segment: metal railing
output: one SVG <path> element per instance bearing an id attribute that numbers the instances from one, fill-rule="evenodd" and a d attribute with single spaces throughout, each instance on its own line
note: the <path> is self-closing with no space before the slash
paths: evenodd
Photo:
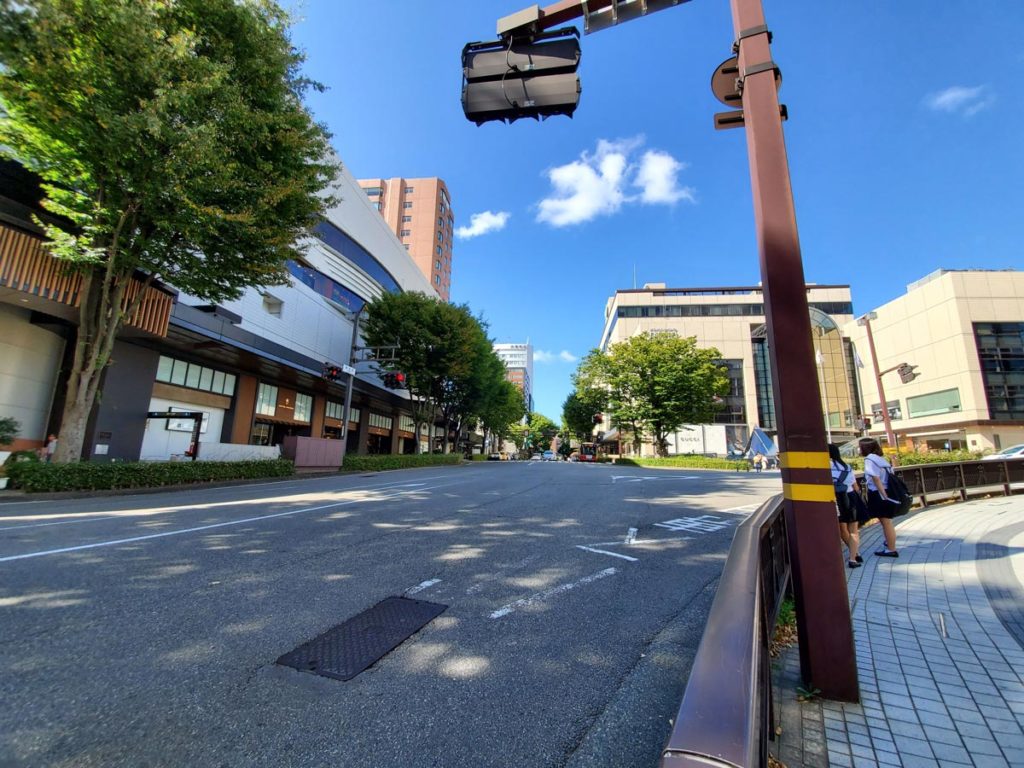
<path id="1" fill-rule="evenodd" d="M 986 489 L 988 493 L 1000 486 L 1004 495 L 1010 495 L 1013 491 L 1011 485 L 1024 483 L 1024 458 L 981 460 L 915 465 L 895 468 L 895 472 L 901 476 L 913 497 L 918 498 L 922 506 L 927 506 L 930 496 L 933 501 L 943 501 L 955 498 L 965 501 L 972 492 Z"/>
<path id="2" fill-rule="evenodd" d="M 716 766 L 738 766 L 742 768 L 767 765 L 767 746 L 774 733 L 769 648 L 781 602 L 790 578 L 790 562 L 782 495 L 771 498 L 737 528 L 674 725 L 661 757 L 660 768 L 680 768 Z"/>

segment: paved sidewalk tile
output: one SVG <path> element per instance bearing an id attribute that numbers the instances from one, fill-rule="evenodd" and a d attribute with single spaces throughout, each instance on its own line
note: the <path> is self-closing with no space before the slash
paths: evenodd
<path id="1" fill-rule="evenodd" d="M 919 766 L 1024 766 L 1024 597 L 1022 544 L 1008 545 L 1014 537 L 1024 537 L 1024 497 L 1014 495 L 927 509 L 897 522 L 897 539 L 901 557 L 896 560 L 865 559 L 864 567 L 847 573 L 862 699 L 859 705 L 822 701 L 826 765 L 856 768 L 867 766 L 913 768 Z M 880 525 L 872 525 L 862 530 L 861 551 L 872 552 L 882 544 Z"/>

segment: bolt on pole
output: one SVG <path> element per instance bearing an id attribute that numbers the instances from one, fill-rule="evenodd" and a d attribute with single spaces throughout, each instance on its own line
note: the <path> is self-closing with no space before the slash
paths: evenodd
<path id="1" fill-rule="evenodd" d="M 855 650 L 845 574 L 837 535 L 835 497 L 830 473 L 803 269 L 776 83 L 776 68 L 771 56 L 770 38 L 760 0 L 731 0 L 742 90 L 743 119 L 746 131 L 771 362 L 785 505 L 793 567 L 802 676 L 805 684 L 819 689 L 826 698 L 859 701 Z"/>

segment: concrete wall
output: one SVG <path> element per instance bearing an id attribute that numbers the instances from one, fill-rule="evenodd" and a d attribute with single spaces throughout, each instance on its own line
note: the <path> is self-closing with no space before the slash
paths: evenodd
<path id="1" fill-rule="evenodd" d="M 16 448 L 35 447 L 45 441 L 49 414 L 54 395 L 56 380 L 65 343 L 63 337 L 30 323 L 31 312 L 11 305 L 0 304 L 0 415 L 11 417 L 20 422 L 21 428 Z"/>
<path id="2" fill-rule="evenodd" d="M 167 428 L 169 420 L 161 419 L 147 419 L 140 456 L 141 460 L 168 460 L 175 455 L 183 455 L 189 447 L 191 440 L 191 431 L 172 430 Z M 148 411 L 166 411 L 173 409 L 198 411 L 208 415 L 204 420 L 204 427 L 200 434 L 200 443 L 218 443 L 222 432 L 225 411 L 211 406 L 193 403 L 183 400 L 176 400 L 154 397 L 149 402 Z M 200 458 L 208 460 L 205 444 L 200 449 Z M 192 420 L 182 421 L 181 425 L 191 428 Z"/>

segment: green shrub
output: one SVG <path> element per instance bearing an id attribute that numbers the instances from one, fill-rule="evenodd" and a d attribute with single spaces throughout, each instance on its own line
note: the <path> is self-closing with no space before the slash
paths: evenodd
<path id="1" fill-rule="evenodd" d="M 734 470 L 749 470 L 749 464 L 745 461 L 739 461 L 694 455 L 683 455 L 664 458 L 650 458 L 646 457 L 628 458 L 620 458 L 615 461 L 617 465 L 650 467 L 654 468 L 665 467 L 696 468 Z"/>
<path id="2" fill-rule="evenodd" d="M 348 454 L 344 457 L 343 470 L 363 472 L 447 465 L 457 465 L 461 463 L 463 456 L 459 453 L 452 454 L 422 454 L 392 455 L 354 455 Z"/>
<path id="3" fill-rule="evenodd" d="M 224 462 L 203 461 L 189 462 L 107 462 L 47 463 L 35 461 L 22 461 L 8 464 L 7 471 L 13 485 L 28 492 L 46 492 L 146 488 L 216 481 L 284 477 L 294 475 L 294 467 L 291 461 L 279 459 L 275 460 Z"/>
<path id="4" fill-rule="evenodd" d="M 11 417 L 0 417 L 0 448 L 7 445 L 11 444 L 20 432 L 20 423 L 15 419 Z"/>
<path id="5" fill-rule="evenodd" d="M 489 458 L 487 454 L 473 454 L 471 458 L 472 461 L 485 461 Z"/>
<path id="6" fill-rule="evenodd" d="M 957 450 L 955 451 L 927 452 L 920 453 L 914 452 L 902 452 L 897 455 L 887 453 L 886 457 L 895 467 L 927 464 L 970 461 L 979 459 L 984 455 L 980 452 L 973 452 L 965 450 Z M 845 461 L 857 471 L 863 471 L 864 465 L 863 456 L 844 457 Z"/>
<path id="7" fill-rule="evenodd" d="M 40 461 L 38 454 L 32 450 L 22 450 L 12 452 L 7 458 L 3 464 L 8 467 L 18 462 L 30 462 L 39 463 Z"/>

